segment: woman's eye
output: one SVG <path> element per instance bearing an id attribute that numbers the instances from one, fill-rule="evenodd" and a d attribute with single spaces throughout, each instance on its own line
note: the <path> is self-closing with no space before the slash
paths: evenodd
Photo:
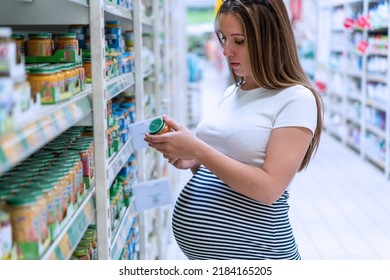
<path id="1" fill-rule="evenodd" d="M 244 44 L 245 40 L 238 40 L 240 41 L 236 41 L 236 44 L 240 45 Z"/>

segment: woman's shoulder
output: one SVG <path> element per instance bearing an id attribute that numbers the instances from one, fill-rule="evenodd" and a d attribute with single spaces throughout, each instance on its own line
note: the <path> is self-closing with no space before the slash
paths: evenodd
<path id="1" fill-rule="evenodd" d="M 293 86 L 292 86 L 280 91 L 280 94 L 284 96 L 288 96 L 295 99 L 304 99 L 315 100 L 315 98 L 313 92 L 308 88 L 302 85 L 295 85 Z"/>
<path id="2" fill-rule="evenodd" d="M 283 92 L 291 94 L 307 94 L 312 95 L 312 93 L 310 89 L 300 84 L 297 84 L 286 88 L 280 91 Z"/>

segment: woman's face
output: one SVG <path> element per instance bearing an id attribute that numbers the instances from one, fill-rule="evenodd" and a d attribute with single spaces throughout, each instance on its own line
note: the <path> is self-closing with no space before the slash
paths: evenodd
<path id="1" fill-rule="evenodd" d="M 247 87 L 252 80 L 251 70 L 249 56 L 247 48 L 247 42 L 242 24 L 238 17 L 236 15 L 229 13 L 224 13 L 220 15 L 219 23 L 220 33 L 220 37 L 223 44 L 223 53 L 226 57 L 231 68 L 237 76 L 245 77 Z"/>

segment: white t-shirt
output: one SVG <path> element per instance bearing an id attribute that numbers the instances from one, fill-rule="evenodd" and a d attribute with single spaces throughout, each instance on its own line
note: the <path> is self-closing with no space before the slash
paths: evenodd
<path id="1" fill-rule="evenodd" d="M 311 91 L 303 86 L 299 85 L 294 86 L 281 90 L 270 90 L 261 88 L 245 91 L 233 85 L 228 87 L 221 102 L 214 112 L 200 122 L 196 129 L 196 135 L 201 139 L 216 149 L 232 158 L 244 163 L 259 167 L 263 166 L 268 141 L 271 133 L 274 128 L 296 126 L 309 128 L 314 133 L 317 122 L 317 110 L 315 98 Z"/>

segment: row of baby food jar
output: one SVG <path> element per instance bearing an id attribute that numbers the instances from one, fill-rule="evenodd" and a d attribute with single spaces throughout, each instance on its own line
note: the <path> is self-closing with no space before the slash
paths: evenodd
<path id="1" fill-rule="evenodd" d="M 44 251 L 56 237 L 83 200 L 90 185 L 85 182 L 90 180 L 91 172 L 90 160 L 93 156 L 93 144 L 88 137 L 78 137 L 74 141 L 70 141 L 59 149 L 55 149 L 49 145 L 26 160 L 0 178 L 0 210 L 8 215 L 12 231 L 12 242 L 18 259 L 39 259 Z M 0 247 L 9 248 L 9 242 L 0 239 Z M 3 254 L 4 258 L 9 257 L 9 250 Z M 68 135 L 70 140 L 73 135 Z"/>
<path id="2" fill-rule="evenodd" d="M 136 177 L 137 163 L 135 154 L 133 153 L 121 169 L 114 181 L 110 187 L 109 191 L 110 197 L 110 205 L 109 214 L 111 225 L 111 230 L 114 231 L 120 220 L 122 211 L 124 209 L 130 205 L 130 200 L 133 194 L 132 189 Z"/>
<path id="3" fill-rule="evenodd" d="M 70 259 L 73 260 L 97 260 L 98 258 L 97 249 L 98 245 L 97 234 L 97 229 L 96 225 L 92 224 L 87 227 L 87 228 L 72 254 Z"/>
<path id="4" fill-rule="evenodd" d="M 12 33 L 12 39 L 16 42 L 17 48 L 17 54 L 21 56 L 44 57 L 51 56 L 58 50 L 74 50 L 77 55 L 79 51 L 79 44 L 75 33 L 71 32 L 67 33 L 53 34 L 45 32 L 35 33 L 27 34 L 27 39 L 25 33 Z"/>
<path id="5" fill-rule="evenodd" d="M 85 90 L 86 82 L 86 76 L 84 66 L 80 63 L 64 63 L 48 64 L 45 63 L 41 64 L 26 64 L 27 79 L 31 87 L 31 94 L 35 101 L 36 99 L 36 95 L 40 93 L 41 104 L 54 104 L 70 98 L 75 95 Z"/>

